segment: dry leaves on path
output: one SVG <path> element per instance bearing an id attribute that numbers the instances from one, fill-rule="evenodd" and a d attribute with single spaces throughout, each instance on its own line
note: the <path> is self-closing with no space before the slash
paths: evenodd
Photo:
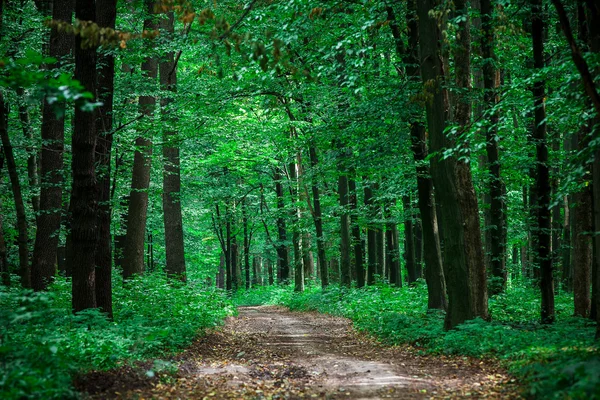
<path id="1" fill-rule="evenodd" d="M 240 307 L 238 317 L 229 319 L 221 330 L 209 333 L 172 361 L 177 367 L 177 372 L 161 373 L 150 379 L 145 372 L 152 367 L 152 363 L 106 372 L 89 374 L 78 380 L 77 387 L 92 398 L 155 399 L 287 399 L 318 398 L 337 399 L 398 398 L 403 399 L 460 398 L 514 399 L 519 397 L 514 380 L 495 364 L 465 357 L 423 356 L 411 347 L 387 347 L 353 329 L 349 320 L 315 313 L 294 313 L 278 307 Z"/>

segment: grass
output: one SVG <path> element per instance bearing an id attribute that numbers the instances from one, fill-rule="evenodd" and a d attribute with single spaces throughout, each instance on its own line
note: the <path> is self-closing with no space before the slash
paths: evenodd
<path id="1" fill-rule="evenodd" d="M 203 330 L 220 324 L 224 318 L 234 312 L 232 304 L 222 292 L 205 287 L 201 281 L 196 282 L 192 280 L 185 286 L 177 283 L 170 283 L 160 274 L 151 274 L 131 280 L 124 286 L 116 276 L 113 287 L 114 321 L 109 321 L 98 310 L 90 310 L 75 315 L 71 313 L 70 295 L 71 289 L 69 280 L 58 278 L 48 292 L 40 293 L 14 288 L 0 287 L 0 399 L 61 399 L 76 398 L 77 394 L 72 386 L 72 376 L 91 370 L 105 370 L 138 360 L 166 357 L 190 344 Z"/>
<path id="2" fill-rule="evenodd" d="M 443 330 L 443 312 L 426 313 L 427 293 L 425 284 L 422 282 L 413 287 L 397 289 L 382 284 L 361 289 L 346 289 L 333 286 L 324 291 L 314 286 L 308 287 L 304 293 L 293 293 L 291 287 L 258 288 L 236 296 L 234 300 L 239 305 L 277 304 L 286 306 L 293 310 L 314 311 L 346 317 L 352 320 L 356 328 L 370 333 L 390 344 L 412 344 L 427 353 L 465 355 L 484 358 L 491 357 L 501 360 L 511 372 L 524 383 L 526 396 L 533 398 L 552 399 L 600 399 L 600 353 L 598 344 L 594 342 L 595 323 L 589 320 L 573 317 L 572 295 L 562 294 L 556 297 L 557 322 L 550 326 L 538 324 L 540 304 L 538 292 L 525 283 L 518 283 L 509 288 L 506 293 L 490 298 L 489 305 L 492 321 L 488 322 L 478 319 L 468 322 L 449 332 Z"/>

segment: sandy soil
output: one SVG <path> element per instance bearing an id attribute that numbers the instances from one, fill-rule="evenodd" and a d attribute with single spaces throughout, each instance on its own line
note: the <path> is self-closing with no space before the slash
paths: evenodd
<path id="1" fill-rule="evenodd" d="M 313 313 L 295 313 L 276 307 L 240 307 L 238 317 L 227 320 L 225 327 L 200 339 L 189 349 L 171 362 L 172 367 L 149 379 L 146 372 L 154 365 L 149 363 L 108 372 L 89 374 L 77 380 L 77 387 L 93 398 L 220 399 L 293 399 L 300 398 L 357 399 L 397 398 L 401 399 L 468 398 L 518 399 L 518 389 L 513 379 L 492 362 L 460 357 L 423 356 L 415 349 L 408 347 L 386 347 L 369 337 L 353 330 L 349 320 Z"/>

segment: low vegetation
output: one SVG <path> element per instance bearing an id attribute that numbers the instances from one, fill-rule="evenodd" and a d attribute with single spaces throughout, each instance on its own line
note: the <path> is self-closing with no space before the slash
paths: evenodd
<path id="1" fill-rule="evenodd" d="M 114 282 L 115 309 L 113 322 L 109 320 L 97 309 L 86 310 L 75 315 L 71 314 L 70 281 L 59 278 L 47 292 L 34 292 L 14 287 L 0 286 L 0 399 L 61 399 L 77 397 L 71 383 L 74 376 L 92 370 L 106 370 L 139 360 L 166 357 L 187 346 L 206 329 L 219 325 L 225 317 L 232 314 L 234 310 L 231 303 L 221 291 L 204 287 L 201 281 L 195 282 L 191 280 L 186 286 L 171 281 L 168 285 L 165 277 L 154 273 L 130 280 L 125 284 Z"/>

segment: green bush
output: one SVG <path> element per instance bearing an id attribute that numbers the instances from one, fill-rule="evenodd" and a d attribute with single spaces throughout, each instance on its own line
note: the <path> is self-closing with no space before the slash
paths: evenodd
<path id="1" fill-rule="evenodd" d="M 185 285 L 169 282 L 158 273 L 132 279 L 124 286 L 116 276 L 113 287 L 114 321 L 109 320 L 97 310 L 87 310 L 76 315 L 71 314 L 70 293 L 70 282 L 62 278 L 57 279 L 48 292 L 39 293 L 13 288 L 0 287 L 0 399 L 46 398 L 52 399 L 77 397 L 70 383 L 74 374 L 92 370 L 103 370 L 116 367 L 128 362 L 165 355 L 189 345 L 202 330 L 220 324 L 224 318 L 234 312 L 232 304 L 221 291 L 206 288 L 192 281 Z"/>

